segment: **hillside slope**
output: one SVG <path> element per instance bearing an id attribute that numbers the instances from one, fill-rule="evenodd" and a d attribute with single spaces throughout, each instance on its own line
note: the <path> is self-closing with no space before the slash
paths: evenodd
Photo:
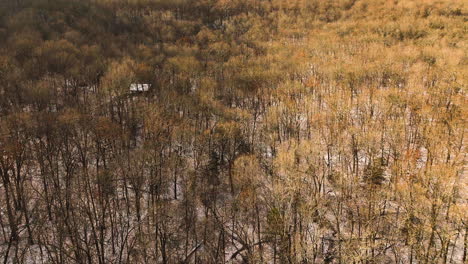
<path id="1" fill-rule="evenodd" d="M 466 87 L 468 68 L 467 30 L 468 8 L 461 0 L 192 0 L 8 0 L 0 3 L 0 256 L 3 263 L 424 263 L 466 263 L 468 256 L 467 188 L 465 123 L 467 118 Z"/>

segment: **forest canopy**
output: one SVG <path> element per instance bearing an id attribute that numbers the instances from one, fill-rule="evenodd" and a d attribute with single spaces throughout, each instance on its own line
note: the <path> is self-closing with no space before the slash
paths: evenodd
<path id="1" fill-rule="evenodd" d="M 465 133 L 467 112 L 466 84 L 468 71 L 467 37 L 468 11 L 465 1 L 451 0 L 8 0 L 0 2 L 0 259 L 4 263 L 367 263 L 468 263 L 468 180 Z"/>

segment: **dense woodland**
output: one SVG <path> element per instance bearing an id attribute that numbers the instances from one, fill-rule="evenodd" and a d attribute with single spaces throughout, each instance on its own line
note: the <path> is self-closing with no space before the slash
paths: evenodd
<path id="1" fill-rule="evenodd" d="M 468 172 L 464 172 L 466 151 L 465 124 L 467 115 L 466 88 L 468 69 L 468 8 L 465 1 L 456 0 L 4 0 L 0 2 L 0 255 L 1 263 L 315 263 L 365 264 L 392 263 L 468 263 Z M 149 91 L 130 91 L 131 84 L 149 84 Z"/>

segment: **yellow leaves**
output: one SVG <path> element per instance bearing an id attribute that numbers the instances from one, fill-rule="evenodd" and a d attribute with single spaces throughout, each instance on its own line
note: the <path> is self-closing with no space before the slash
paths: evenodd
<path id="1" fill-rule="evenodd" d="M 118 96 L 127 93 L 129 90 L 130 85 L 135 79 L 135 74 L 133 70 L 136 64 L 131 58 L 127 58 L 121 61 L 113 61 L 108 68 L 106 73 L 102 79 L 102 85 L 105 92 L 112 96 Z"/>
<path id="2" fill-rule="evenodd" d="M 262 168 L 261 168 L 257 158 L 255 155 L 244 155 L 237 158 L 234 163 L 233 168 L 233 176 L 235 183 L 237 189 L 239 189 L 239 199 L 242 201 L 251 203 L 258 199 L 258 194 L 256 190 L 260 185 L 264 175 Z"/>
<path id="3" fill-rule="evenodd" d="M 468 217 L 468 204 L 466 203 L 456 203 L 452 206 L 451 211 L 451 215 L 455 221 L 459 222 L 466 221 L 466 220 Z M 466 191 L 466 187 L 465 185 L 465 189 Z"/>
<path id="4" fill-rule="evenodd" d="M 307 91 L 306 90 L 302 83 L 295 81 L 285 81 L 284 83 L 283 81 L 275 91 L 275 93 L 277 96 L 281 101 L 282 102 L 286 104 L 292 104 L 297 103 L 303 99 Z"/>
<path id="5" fill-rule="evenodd" d="M 452 206 L 452 204 L 457 199 L 455 195 L 458 188 L 464 188 L 463 185 L 458 182 L 456 168 L 446 164 L 432 165 L 426 170 L 422 171 L 422 170 L 417 173 L 401 179 L 397 184 L 395 189 L 398 195 L 400 204 L 405 207 L 408 212 L 412 212 L 417 215 L 420 219 L 426 219 L 432 215 L 427 214 L 433 210 L 444 210 L 447 205 L 452 207 L 451 212 L 455 218 L 465 214 L 461 212 L 463 205 L 461 204 Z"/>
<path id="6" fill-rule="evenodd" d="M 260 174 L 262 174 L 262 170 L 258 161 L 257 157 L 254 155 L 243 155 L 239 157 L 234 161 L 234 163 L 233 170 L 238 179 L 239 183 L 244 182 L 250 182 L 254 181 L 259 178 Z M 249 185 L 251 184 L 246 184 Z"/>
<path id="7" fill-rule="evenodd" d="M 106 117 L 94 117 L 92 121 L 91 120 L 92 130 L 96 138 L 100 139 L 109 140 L 115 139 L 120 136 L 122 131 L 121 130 L 119 125 L 113 122 Z"/>
<path id="8" fill-rule="evenodd" d="M 280 145 L 278 149 L 277 154 L 273 162 L 273 167 L 275 168 L 275 172 L 279 177 L 292 184 L 293 182 L 300 181 L 306 177 L 307 177 L 306 173 L 310 167 L 314 165 L 319 160 L 322 158 L 321 151 L 324 147 L 313 141 L 303 140 L 299 142 L 295 140 L 290 140 Z"/>
<path id="9" fill-rule="evenodd" d="M 16 55 L 25 56 L 32 53 L 42 41 L 42 37 L 41 37 L 40 33 L 32 30 L 24 30 L 26 31 L 15 33 L 14 36 L 9 40 L 10 44 L 15 46 Z"/>
<path id="10" fill-rule="evenodd" d="M 325 113 L 320 112 L 318 113 L 313 114 L 309 120 L 311 127 L 316 128 L 314 129 L 319 129 L 323 127 L 324 127 L 325 124 L 327 119 L 327 114 Z"/>
<path id="11" fill-rule="evenodd" d="M 420 184 L 411 182 L 411 178 L 415 176 L 411 176 L 407 180 L 399 182 L 396 187 L 396 190 L 399 195 L 400 200 L 399 202 L 404 206 L 417 206 L 421 208 L 421 211 L 423 211 L 429 207 L 430 203 L 426 196 L 427 190 Z"/>
<path id="12" fill-rule="evenodd" d="M 14 113 L 4 116 L 0 120 L 3 124 L 1 125 L 6 129 L 5 133 L 13 134 L 18 133 L 24 133 L 28 132 L 28 129 L 33 127 L 33 123 L 32 114 L 27 112 L 17 112 L 19 113 Z"/>
<path id="13" fill-rule="evenodd" d="M 217 40 L 218 39 L 216 34 L 212 31 L 206 27 L 203 27 L 198 33 L 196 37 L 199 42 L 205 44 L 213 42 Z"/>
<path id="14" fill-rule="evenodd" d="M 144 127 L 147 133 L 160 133 L 164 128 L 163 124 L 165 119 L 161 112 L 163 110 L 156 105 L 151 105 L 151 107 L 148 107 L 144 113 Z"/>
<path id="15" fill-rule="evenodd" d="M 11 156 L 15 156 L 20 155 L 25 149 L 25 145 L 26 140 L 30 135 L 33 131 L 34 124 L 32 119 L 32 115 L 28 113 L 21 112 L 8 115 L 0 119 L 0 159 L 5 159 Z"/>
<path id="16" fill-rule="evenodd" d="M 137 80 L 146 83 L 154 77 L 153 72 L 153 70 L 151 66 L 147 64 L 143 63 L 138 63 L 136 64 L 135 64 L 133 69 L 132 69 L 135 74 Z"/>
<path id="17" fill-rule="evenodd" d="M 208 77 L 203 77 L 200 81 L 199 90 L 198 88 L 196 92 L 198 96 L 202 102 L 207 103 L 214 100 L 214 98 L 217 86 L 217 82 L 213 79 Z"/>
<path id="18" fill-rule="evenodd" d="M 52 100 L 54 92 L 54 85 L 52 81 L 46 80 L 41 80 L 34 83 L 31 83 L 30 87 L 27 91 L 29 99 L 30 100 L 41 107 L 42 109 L 46 105 Z"/>
<path id="19" fill-rule="evenodd" d="M 36 55 L 40 56 L 41 62 L 47 64 L 50 71 L 51 69 L 56 73 L 61 73 L 72 68 L 76 66 L 80 52 L 73 44 L 66 40 L 62 39 L 57 41 L 46 41 L 43 45 L 36 48 Z"/>
<path id="20" fill-rule="evenodd" d="M 240 132 L 240 126 L 237 122 L 233 121 L 223 121 L 225 122 L 221 122 L 216 125 L 215 130 L 216 134 L 227 138 L 235 138 Z"/>
<path id="21" fill-rule="evenodd" d="M 415 163 L 421 156 L 421 151 L 418 149 L 409 149 L 405 151 L 403 155 L 404 160 L 408 161 L 412 163 Z"/>
<path id="22" fill-rule="evenodd" d="M 82 117 L 82 115 L 75 109 L 71 109 L 69 108 L 62 112 L 58 117 L 58 122 L 65 127 L 71 127 L 78 122 L 79 122 Z"/>
<path id="23" fill-rule="evenodd" d="M 228 58 L 232 51 L 231 48 L 228 43 L 222 41 L 218 41 L 212 43 L 208 45 L 207 50 L 209 54 L 215 57 L 217 61 L 224 62 L 224 60 Z"/>
<path id="24" fill-rule="evenodd" d="M 168 65 L 174 70 L 178 73 L 184 74 L 190 76 L 194 74 L 198 71 L 201 66 L 199 61 L 193 56 L 188 55 L 190 56 L 178 56 L 172 57 L 168 59 Z"/>
<path id="25" fill-rule="evenodd" d="M 246 3 L 248 2 L 244 0 L 220 0 L 215 2 L 214 8 L 218 9 L 219 10 L 223 10 L 230 9 L 239 8 Z"/>
<path id="26" fill-rule="evenodd" d="M 281 145 L 279 149 L 276 157 L 273 163 L 273 164 L 276 169 L 278 174 L 282 177 L 287 177 L 290 172 L 293 173 L 292 169 L 294 165 L 295 160 L 294 159 L 294 151 L 296 147 L 297 149 L 297 144 L 295 141 L 291 141 Z"/>
<path id="27" fill-rule="evenodd" d="M 305 81 L 304 85 L 307 87 L 312 88 L 318 87 L 321 83 L 321 81 L 316 77 L 314 76 L 309 78 Z"/>

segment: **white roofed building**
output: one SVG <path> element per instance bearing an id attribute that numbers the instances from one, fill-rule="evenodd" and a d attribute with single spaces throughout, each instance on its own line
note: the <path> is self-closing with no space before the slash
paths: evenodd
<path id="1" fill-rule="evenodd" d="M 151 85 L 149 84 L 132 83 L 130 86 L 130 92 L 145 92 L 149 91 L 149 89 Z"/>

